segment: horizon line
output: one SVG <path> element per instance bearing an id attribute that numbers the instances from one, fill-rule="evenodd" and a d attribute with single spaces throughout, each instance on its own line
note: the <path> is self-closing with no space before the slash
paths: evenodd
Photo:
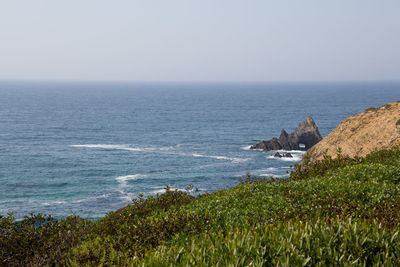
<path id="1" fill-rule="evenodd" d="M 400 78 L 398 79 L 354 79 L 332 80 L 267 80 L 147 80 L 111 79 L 65 79 L 25 78 L 0 78 L 0 82 L 69 82 L 76 83 L 74 82 L 93 83 L 154 83 L 231 83 L 272 83 L 341 83 L 346 82 L 350 83 L 365 82 L 400 82 Z"/>

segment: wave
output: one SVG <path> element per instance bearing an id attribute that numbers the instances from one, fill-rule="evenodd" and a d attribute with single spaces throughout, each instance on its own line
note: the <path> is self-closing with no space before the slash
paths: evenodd
<path id="1" fill-rule="evenodd" d="M 181 144 L 178 144 L 174 146 L 162 147 L 158 149 L 161 151 L 168 151 L 173 150 L 177 148 L 181 147 Z"/>
<path id="2" fill-rule="evenodd" d="M 267 173 L 274 172 L 278 171 L 278 169 L 273 167 L 268 167 L 270 168 L 259 169 L 253 170 L 252 173 L 256 174 L 261 175 L 261 173 Z"/>
<path id="3" fill-rule="evenodd" d="M 303 154 L 307 151 L 299 150 L 277 150 L 274 152 L 285 153 L 294 153 Z"/>
<path id="4" fill-rule="evenodd" d="M 120 199 L 121 199 L 125 202 L 131 202 L 134 197 L 134 194 L 133 193 L 129 193 L 122 190 L 118 190 L 116 191 L 122 195 L 121 197 L 120 195 Z"/>
<path id="5" fill-rule="evenodd" d="M 273 152 L 286 153 L 298 153 L 303 154 L 307 151 L 301 150 L 272 150 Z M 265 151 L 262 149 L 250 149 L 251 146 L 245 146 L 240 148 L 243 150 L 250 150 Z"/>
<path id="6" fill-rule="evenodd" d="M 180 147 L 181 143 L 174 146 L 164 147 L 154 148 L 156 147 L 133 147 L 129 145 L 123 144 L 113 144 L 115 145 L 107 144 L 82 144 L 80 145 L 72 145 L 69 147 L 80 148 L 94 148 L 101 149 L 118 150 L 122 150 L 140 152 L 147 152 L 164 151 L 168 151 L 173 150 Z M 222 156 L 205 155 L 196 153 L 189 154 L 185 153 L 177 153 L 169 152 L 172 154 L 177 154 L 186 156 L 189 155 L 195 157 L 199 157 L 216 159 L 221 160 L 228 160 L 236 163 L 243 162 L 250 160 L 249 158 L 242 158 Z"/>
<path id="7" fill-rule="evenodd" d="M 160 189 L 159 187 L 158 189 L 151 191 L 150 194 L 160 194 L 165 193 L 166 189 L 164 188 Z M 175 190 L 184 192 L 187 190 L 185 189 L 179 188 L 175 188 L 171 187 L 170 189 L 171 191 L 175 191 Z"/>
<path id="8" fill-rule="evenodd" d="M 43 202 L 42 205 L 47 206 L 57 205 L 66 204 L 66 201 L 53 201 L 51 202 Z"/>
<path id="9" fill-rule="evenodd" d="M 271 167 L 267 168 L 257 169 L 250 171 L 249 170 L 250 175 L 259 176 L 265 177 L 263 176 L 269 177 L 271 176 L 276 177 L 281 176 L 273 172 L 277 172 L 279 169 L 274 167 Z M 243 177 L 246 175 L 237 175 L 237 177 Z"/>
<path id="10" fill-rule="evenodd" d="M 195 153 L 191 154 L 194 157 L 198 157 L 209 158 L 221 160 L 228 160 L 237 163 L 241 162 L 245 162 L 251 159 L 249 158 L 238 158 L 234 157 L 220 156 L 204 155 L 200 154 Z"/>
<path id="11" fill-rule="evenodd" d="M 279 175 L 270 173 L 263 173 L 259 174 L 256 174 L 256 176 L 263 177 L 273 177 L 275 178 L 280 177 L 283 175 Z"/>
<path id="12" fill-rule="evenodd" d="M 119 176 L 115 179 L 122 184 L 125 183 L 130 180 L 135 180 L 141 178 L 147 177 L 147 175 L 141 174 L 135 174 L 133 175 Z"/>
<path id="13" fill-rule="evenodd" d="M 280 157 L 274 157 L 274 155 L 267 156 L 266 158 L 270 159 L 274 159 L 288 162 L 297 162 L 302 160 L 302 157 L 300 156 L 294 155 L 292 154 L 293 157 L 284 157 L 278 158 Z"/>
<path id="14" fill-rule="evenodd" d="M 94 201 L 100 199 L 101 199 L 109 197 L 109 194 L 101 194 L 103 195 L 89 197 L 81 199 L 75 200 L 74 203 L 80 203 Z"/>
<path id="15" fill-rule="evenodd" d="M 132 147 L 131 145 L 125 144 L 82 144 L 80 145 L 72 145 L 69 147 L 80 148 L 96 148 L 100 149 L 117 150 L 122 150 L 138 152 L 148 152 L 163 151 L 167 151 L 175 149 L 181 146 L 180 145 L 180 144 L 174 146 L 164 147 Z"/>
<path id="16" fill-rule="evenodd" d="M 161 194 L 165 192 L 165 189 L 156 189 L 158 190 L 154 190 L 149 193 L 153 194 Z"/>
<path id="17" fill-rule="evenodd" d="M 252 172 L 250 171 L 249 173 L 251 177 L 270 177 L 279 178 L 284 176 L 286 174 L 281 174 L 267 173 L 263 172 L 259 173 Z M 235 177 L 243 178 L 247 178 L 246 177 L 247 174 L 241 174 L 239 175 L 235 175 Z"/>
<path id="18" fill-rule="evenodd" d="M 111 149 L 118 150 L 137 151 L 137 152 L 144 151 L 148 150 L 150 148 L 143 148 L 131 147 L 128 145 L 119 145 L 101 144 L 85 144 L 83 145 L 71 145 L 71 147 L 80 148 L 93 148 L 108 149 L 113 150 Z"/>

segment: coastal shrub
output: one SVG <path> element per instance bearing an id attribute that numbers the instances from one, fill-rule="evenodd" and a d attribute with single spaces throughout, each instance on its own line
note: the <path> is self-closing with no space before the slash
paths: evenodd
<path id="1" fill-rule="evenodd" d="M 90 265 L 114 265 L 119 266 L 123 263 L 126 264 L 133 258 L 141 255 L 148 249 L 155 247 L 169 239 L 176 234 L 182 232 L 186 234 L 197 233 L 203 229 L 207 219 L 193 214 L 188 214 L 178 209 L 183 205 L 188 204 L 196 198 L 186 191 L 171 190 L 167 185 L 165 194 L 155 196 L 151 196 L 147 199 L 140 195 L 138 199 L 133 199 L 133 204 L 117 211 L 109 214 L 96 222 L 88 239 L 72 250 L 70 255 L 71 263 L 80 266 L 87 264 Z M 164 215 L 169 210 L 168 216 Z"/>
<path id="2" fill-rule="evenodd" d="M 380 108 L 384 108 L 388 110 L 390 110 L 392 108 L 391 104 L 385 104 L 379 107 Z"/>
<path id="3" fill-rule="evenodd" d="M 240 177 L 239 181 L 241 185 L 242 184 L 246 184 L 259 183 L 271 183 L 276 182 L 281 180 L 281 178 L 276 178 L 272 176 L 268 177 L 263 177 L 251 176 L 250 172 L 245 175 L 245 177 Z"/>
<path id="4" fill-rule="evenodd" d="M 197 237 L 184 240 L 171 246 L 161 246 L 154 251 L 146 254 L 142 262 L 136 262 L 144 266 L 354 266 L 398 266 L 400 262 L 400 243 L 399 226 L 388 230 L 375 220 L 371 222 L 348 219 L 341 221 L 335 221 L 321 218 L 317 220 L 305 221 L 297 220 L 272 224 L 263 224 L 242 229 L 231 228 L 226 235 L 220 232 L 204 233 Z"/>
<path id="5" fill-rule="evenodd" d="M 306 179 L 318 176 L 323 176 L 327 171 L 331 171 L 339 168 L 365 163 L 379 163 L 391 165 L 395 164 L 399 166 L 400 160 L 400 148 L 396 146 L 392 148 L 384 150 L 374 151 L 369 154 L 364 158 L 358 157 L 351 158 L 351 157 L 343 155 L 341 149 L 338 149 L 336 157 L 334 159 L 332 156 L 328 155 L 327 151 L 324 152 L 323 159 L 315 162 L 311 162 L 307 154 L 304 155 L 302 163 L 298 164 L 295 164 L 294 169 L 291 173 L 288 180 L 295 180 Z"/>
<path id="6" fill-rule="evenodd" d="M 102 238 L 99 235 L 98 237 L 89 241 L 84 242 L 77 247 L 73 248 L 72 249 L 69 255 L 68 265 L 73 266 L 124 266 L 131 265 L 135 257 L 128 257 L 124 252 L 120 250 L 116 250 L 113 246 L 113 241 L 110 237 Z"/>
<path id="7" fill-rule="evenodd" d="M 109 266 L 118 265 L 122 262 L 129 262 L 130 259 L 139 257 L 148 250 L 157 246 L 179 234 L 183 236 L 191 236 L 200 233 L 204 228 L 204 224 L 207 220 L 202 217 L 182 212 L 176 212 L 167 217 L 162 218 L 158 217 L 147 217 L 137 221 L 136 224 L 125 224 L 117 235 L 111 236 L 98 235 L 93 239 L 84 242 L 71 251 L 70 259 L 79 266 L 89 264 L 90 266 L 103 264 Z"/>
<path id="8" fill-rule="evenodd" d="M 396 125 L 400 125 L 400 118 L 398 121 L 397 119 Z"/>
<path id="9" fill-rule="evenodd" d="M 110 212 L 108 215 L 97 221 L 94 231 L 100 234 L 112 235 L 117 233 L 122 226 L 128 223 L 135 223 L 139 219 L 157 211 L 166 211 L 172 207 L 177 208 L 191 202 L 196 198 L 187 191 L 172 190 L 167 185 L 165 193 L 154 196 L 150 196 L 144 199 L 143 195 L 139 195 L 139 198 L 131 200 L 133 203 L 115 212 Z"/>
<path id="10" fill-rule="evenodd" d="M 222 190 L 203 199 L 196 200 L 184 208 L 189 212 L 211 218 L 207 225 L 207 230 L 223 231 L 232 226 L 240 226 L 248 224 L 256 224 L 262 222 L 274 223 L 278 221 L 290 220 L 297 217 L 306 218 L 313 214 L 335 216 L 353 216 L 361 218 L 379 218 L 389 226 L 400 222 L 400 196 L 398 180 L 400 176 L 400 169 L 395 166 L 388 166 L 380 164 L 365 164 L 356 166 L 350 166 L 328 173 L 322 177 L 316 177 L 305 180 L 291 181 L 283 181 L 271 183 L 242 184 L 229 190 Z"/>
<path id="11" fill-rule="evenodd" d="M 305 154 L 301 163 L 294 165 L 294 171 L 289 175 L 289 180 L 296 180 L 305 179 L 309 178 L 323 175 L 329 170 L 335 169 L 346 166 L 361 163 L 361 158 L 351 158 L 347 156 L 342 156 L 340 148 L 337 153 L 337 157 L 334 159 L 329 155 L 327 151 L 324 152 L 323 159 L 315 162 L 311 162 L 308 154 Z"/>
<path id="12" fill-rule="evenodd" d="M 374 111 L 378 110 L 374 107 L 370 107 L 366 109 L 365 112 Z"/>
<path id="13" fill-rule="evenodd" d="M 133 254 L 137 251 L 141 251 L 145 248 L 155 246 L 174 233 L 183 229 L 188 216 L 172 216 L 168 222 L 161 220 L 157 222 L 146 220 L 146 216 L 157 211 L 165 211 L 174 206 L 176 208 L 192 201 L 196 198 L 187 192 L 172 191 L 168 186 L 164 194 L 150 197 L 146 199 L 142 196 L 133 200 L 133 204 L 109 214 L 95 223 L 78 217 L 72 216 L 59 220 L 39 214 L 25 217 L 22 221 L 16 222 L 12 215 L 4 217 L 0 216 L 0 262 L 9 265 L 44 265 L 57 263 L 63 265 L 71 259 L 82 264 L 86 259 L 88 264 L 92 262 L 101 263 L 103 259 L 98 249 L 98 244 L 101 244 L 108 262 L 109 255 L 116 255 L 123 260 L 122 251 L 130 250 Z M 72 251 L 73 246 L 79 248 Z M 82 251 L 82 258 L 79 257 Z"/>
<path id="14" fill-rule="evenodd" d="M 73 247 L 79 243 L 84 235 L 88 233 L 92 222 L 74 216 L 70 216 L 62 220 L 58 221 L 50 216 L 41 215 L 41 214 L 26 216 L 22 221 L 16 222 L 11 213 L 10 215 L 5 217 L 0 216 L 0 265 L 13 266 L 48 265 L 56 262 L 60 264 L 67 261 L 66 254 Z"/>

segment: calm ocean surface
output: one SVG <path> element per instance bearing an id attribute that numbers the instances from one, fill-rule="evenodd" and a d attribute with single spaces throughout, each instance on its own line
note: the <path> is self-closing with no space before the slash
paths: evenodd
<path id="1" fill-rule="evenodd" d="M 176 189 L 183 189 L 191 183 L 201 192 L 209 192 L 237 185 L 240 177 L 248 173 L 263 176 L 284 176 L 292 164 L 301 159 L 301 153 L 294 153 L 295 157 L 292 161 L 274 159 L 271 153 L 251 151 L 246 148 L 260 139 L 267 139 L 279 135 L 282 128 L 290 132 L 309 115 L 313 117 L 324 137 L 346 117 L 362 112 L 369 107 L 382 105 L 388 102 L 400 100 L 400 82 L 306 83 L 154 83 L 24 82 L 0 81 L 0 215 L 14 211 L 16 219 L 32 213 L 49 213 L 59 218 L 72 214 L 88 218 L 99 218 L 108 212 L 125 206 L 141 192 L 146 195 L 160 193 L 167 184 Z"/>

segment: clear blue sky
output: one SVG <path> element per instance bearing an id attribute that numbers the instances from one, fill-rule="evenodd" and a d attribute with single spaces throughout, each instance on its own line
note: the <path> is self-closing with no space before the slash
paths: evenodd
<path id="1" fill-rule="evenodd" d="M 313 0 L 292 1 L 286 0 L 203 0 L 199 1 L 181 0 L 116 0 L 70 0 L 66 1 L 44 0 L 14 0 L 0 2 L 0 79 L 114 80 L 153 81 L 285 81 L 308 80 L 400 80 L 400 0 L 333 0 L 329 1 Z"/>

